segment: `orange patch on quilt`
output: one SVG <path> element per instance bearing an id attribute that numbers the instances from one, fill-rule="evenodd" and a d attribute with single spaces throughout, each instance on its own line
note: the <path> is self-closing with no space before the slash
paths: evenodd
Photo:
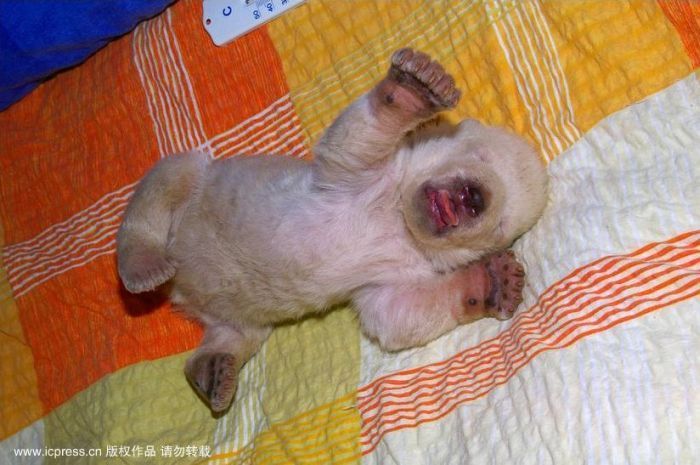
<path id="1" fill-rule="evenodd" d="M 112 43 L 78 67 L 48 80 L 24 99 L 0 114 L 0 127 L 4 128 L 0 142 L 0 171 L 5 182 L 0 182 L 0 217 L 5 233 L 5 244 L 9 245 L 29 239 L 48 227 L 66 219 L 97 201 L 102 196 L 138 179 L 156 161 L 158 149 L 143 90 L 131 58 L 131 37 L 127 36 Z"/>
<path id="2" fill-rule="evenodd" d="M 47 413 L 104 376 L 130 364 L 155 359 L 193 348 L 201 337 L 201 327 L 171 312 L 164 298 L 132 296 L 123 290 L 116 275 L 114 237 L 125 205 L 135 183 L 159 158 L 158 138 L 150 113 L 153 96 L 144 88 L 136 65 L 134 51 L 139 46 L 132 33 L 108 45 L 81 65 L 50 80 L 0 116 L 3 135 L 0 139 L 0 171 L 7 182 L 0 182 L 0 224 L 4 225 L 6 266 L 22 327 L 34 359 L 40 401 Z M 265 29 L 260 29 L 223 48 L 215 47 L 201 27 L 201 2 L 187 1 L 176 3 L 168 17 L 160 17 L 157 27 L 171 27 L 178 43 L 167 37 L 177 60 L 180 55 L 189 81 L 179 83 L 190 87 L 196 104 L 188 110 L 201 113 L 205 137 L 211 138 L 274 105 L 288 108 L 279 118 L 295 119 L 283 98 L 288 92 L 281 64 Z M 156 46 L 149 57 L 158 60 Z"/>
<path id="3" fill-rule="evenodd" d="M 47 413 L 104 376 L 130 364 L 156 359 L 195 348 L 202 334 L 199 326 L 172 312 L 162 296 L 152 295 L 133 296 L 118 285 L 114 255 L 99 257 L 86 266 L 72 269 L 37 287 L 17 301 L 20 318 L 26 339 L 33 352 L 40 398 Z"/>
<path id="4" fill-rule="evenodd" d="M 202 26 L 202 2 L 185 1 L 175 4 L 172 9 L 173 15 L 172 26 L 179 42 L 185 66 L 188 70 L 191 81 L 196 92 L 206 134 L 211 138 L 231 128 L 245 119 L 262 110 L 289 92 L 280 60 L 265 27 L 259 28 L 223 47 L 215 46 Z"/>
<path id="5" fill-rule="evenodd" d="M 694 67 L 700 66 L 700 3 L 696 0 L 659 0 L 659 4 L 664 13 L 678 32 Z"/>

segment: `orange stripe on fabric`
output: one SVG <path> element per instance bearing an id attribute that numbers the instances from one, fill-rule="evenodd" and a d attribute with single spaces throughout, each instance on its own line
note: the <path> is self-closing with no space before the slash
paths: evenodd
<path id="1" fill-rule="evenodd" d="M 445 383 L 448 378 L 456 375 L 469 373 L 472 378 L 479 374 L 488 372 L 488 369 L 480 371 L 474 371 L 476 365 L 487 365 L 487 362 L 502 361 L 492 358 L 486 358 L 487 355 L 501 355 L 504 348 L 509 347 L 509 343 L 514 343 L 516 339 L 505 337 L 500 343 L 495 345 L 479 346 L 478 356 L 478 360 L 468 364 L 454 360 L 449 372 L 442 372 L 429 375 L 424 375 L 421 380 L 423 386 L 429 381 L 438 380 L 433 386 L 439 386 Z M 390 384 L 404 388 L 392 395 L 392 390 L 390 386 L 378 393 L 383 396 L 401 397 L 412 396 L 420 392 L 422 386 L 408 391 L 403 387 L 401 382 L 394 382 Z M 376 407 L 377 403 L 374 399 L 368 398 L 366 399 L 373 403 L 359 402 L 359 408 L 366 411 Z M 523 326 L 519 333 L 521 336 L 527 334 L 537 335 L 537 331 L 526 331 Z M 543 333 L 544 326 L 542 322 L 537 322 L 538 326 L 533 329 L 538 329 Z M 573 312 L 569 311 L 557 315 L 564 316 Z M 564 336 L 569 335 L 571 331 L 562 332 Z M 384 403 L 384 407 L 391 403 Z M 458 371 L 467 368 L 467 371 Z M 618 292 L 623 289 L 617 289 Z M 594 301 L 588 301 L 589 304 Z"/>
<path id="2" fill-rule="evenodd" d="M 696 0 L 659 0 L 658 3 L 666 16 L 678 32 L 694 67 L 700 66 L 700 3 Z"/>
<path id="3" fill-rule="evenodd" d="M 541 353 L 555 348 L 560 349 L 568 347 L 574 343 L 587 336 L 607 330 L 624 322 L 644 315 L 650 312 L 681 301 L 700 295 L 700 289 L 696 289 L 700 283 L 699 278 L 679 289 L 683 292 L 695 286 L 694 291 L 679 297 L 674 297 L 663 303 L 644 309 L 638 313 L 586 331 L 581 331 L 575 339 L 551 348 L 543 347 L 531 352 L 529 357 L 522 358 L 517 366 L 511 362 L 493 378 L 489 384 L 483 384 L 476 387 L 485 387 L 480 391 L 476 390 L 461 389 L 458 394 L 466 393 L 474 395 L 470 397 L 448 396 L 441 396 L 441 408 L 431 410 L 405 409 L 391 413 L 411 412 L 412 415 L 402 415 L 395 419 L 393 424 L 397 424 L 397 420 L 412 420 L 412 422 L 387 427 L 383 426 L 373 434 L 362 440 L 363 454 L 370 453 L 378 443 L 381 438 L 388 433 L 409 427 L 415 427 L 421 424 L 435 421 L 451 413 L 455 408 L 464 403 L 475 400 L 486 395 L 496 387 L 506 383 L 520 369 Z M 675 296 L 676 292 L 670 292 L 660 296 L 665 298 Z M 617 311 L 613 310 L 604 315 L 598 323 Z M 449 386 L 460 385 L 459 383 L 453 383 Z M 435 415 L 426 417 L 431 413 L 438 413 Z M 452 401 L 449 405 L 447 401 Z"/>
<path id="4" fill-rule="evenodd" d="M 382 384 L 395 382 L 402 385 L 405 381 L 392 381 L 393 378 L 409 378 L 425 372 L 433 372 L 449 370 L 454 362 L 463 358 L 470 352 L 480 352 L 475 347 L 459 354 L 447 361 L 439 362 L 430 365 L 404 370 L 400 372 L 382 376 L 360 389 L 360 392 L 369 397 L 377 393 L 376 388 Z M 615 263 L 609 263 L 612 257 L 604 257 L 578 268 L 565 277 L 548 288 L 539 299 L 540 308 L 554 293 L 559 293 L 561 289 L 571 289 L 572 283 L 576 283 L 608 269 Z M 698 235 L 698 232 L 693 231 L 678 236 L 665 242 L 648 244 L 632 253 L 624 256 L 631 258 L 640 256 L 661 245 L 672 245 L 692 238 Z M 538 319 L 529 312 L 518 313 L 513 321 L 513 324 L 520 319 L 531 321 Z M 497 337 L 483 342 L 478 348 L 482 348 L 485 344 L 496 341 Z M 650 258 L 656 258 L 659 254 L 652 254 Z M 357 406 L 362 407 L 362 399 Z M 500 347 L 494 343 L 491 347 Z M 698 245 L 696 240 L 692 245 Z"/>
<path id="5" fill-rule="evenodd" d="M 456 363 L 462 363 L 468 354 L 475 354 L 484 355 L 487 348 L 493 348 L 498 350 L 503 347 L 500 340 L 502 335 L 499 335 L 499 337 L 486 341 L 476 348 L 463 352 L 461 357 L 454 357 L 449 361 L 452 363 L 441 363 L 426 367 L 415 369 L 409 371 L 417 372 L 420 376 L 425 377 L 427 373 L 450 373 L 454 370 Z M 540 317 L 543 309 L 553 307 L 553 305 L 542 305 L 543 298 L 538 305 L 540 312 L 534 313 L 530 311 L 519 315 L 519 319 L 514 320 L 514 325 L 522 323 L 523 328 L 527 326 L 527 322 L 536 323 L 538 329 L 543 329 L 543 318 Z M 392 380 L 385 377 L 361 389 L 363 397 L 368 396 L 376 395 L 379 383 L 386 383 Z M 387 383 L 402 386 L 406 383 L 401 380 L 397 380 Z M 366 409 L 366 404 L 364 400 L 358 401 L 358 407 L 362 409 Z M 432 370 L 428 368 L 440 366 L 440 370 Z M 363 392 L 370 387 L 375 389 L 367 393 Z M 397 378 L 397 374 L 389 375 L 388 376 Z M 496 344 L 488 344 L 495 341 L 499 343 Z M 691 244 L 691 246 L 696 247 L 697 243 Z M 400 373 L 404 376 L 408 371 Z M 558 318 L 564 314 L 557 314 Z M 581 293 L 575 295 L 581 297 Z"/>
<path id="6" fill-rule="evenodd" d="M 507 381 L 538 354 L 549 350 L 567 347 L 584 337 L 610 328 L 658 309 L 699 294 L 700 279 L 683 282 L 690 276 L 698 276 L 700 232 L 696 231 L 674 238 L 664 243 L 650 244 L 628 255 L 603 258 L 578 269 L 551 287 L 543 295 L 538 304 L 539 312 L 529 311 L 520 315 L 509 329 L 498 336 L 460 354 L 446 361 L 386 376 L 358 390 L 358 407 L 363 417 L 363 455 L 371 452 L 386 433 L 436 420 L 448 414 L 461 404 L 483 396 Z M 596 275 L 601 275 L 589 283 L 586 289 L 571 288 L 572 281 L 582 281 Z M 640 265 L 638 269 L 632 269 L 624 260 L 637 260 L 630 265 Z M 631 274 L 625 279 L 610 280 L 626 272 Z M 621 294 L 633 290 L 637 292 L 614 299 Z M 584 303 L 577 303 L 586 296 L 592 297 Z M 595 308 L 582 316 L 574 314 Z M 653 295 L 672 287 L 676 287 L 668 292 Z M 664 281 L 651 285 L 663 277 L 669 277 Z M 621 263 L 622 267 L 611 271 L 614 266 Z M 561 292 L 561 288 L 569 288 L 568 293 Z M 561 303 L 568 297 L 572 298 L 565 304 Z M 669 268 L 676 270 L 675 274 L 669 273 Z"/>
<path id="7" fill-rule="evenodd" d="M 370 453 L 375 449 L 382 437 L 389 433 L 410 427 L 412 428 L 424 423 L 436 421 L 450 414 L 454 409 L 467 402 L 476 400 L 488 394 L 495 388 L 507 383 L 514 374 L 538 355 L 552 349 L 548 348 L 540 348 L 532 353 L 521 365 L 514 368 L 510 365 L 508 375 L 499 380 L 492 383 L 488 389 L 472 397 L 462 398 L 458 398 L 448 409 L 444 409 L 440 414 L 426 419 L 421 419 L 413 423 L 384 428 L 373 437 L 371 441 L 364 439 L 361 441 L 362 447 L 362 454 L 366 455 Z M 605 325 L 579 333 L 579 337 L 555 348 L 563 349 L 572 345 L 585 337 L 605 331 L 620 324 L 645 315 L 649 313 L 685 300 L 700 296 L 700 289 L 688 294 L 672 298 L 662 303 L 649 307 L 638 313 L 615 321 Z M 700 284 L 700 280 L 696 280 L 686 285 L 683 290 Z M 672 297 L 675 293 L 667 293 L 662 297 Z M 414 419 L 417 417 L 402 417 L 405 418 Z"/>
<path id="8" fill-rule="evenodd" d="M 464 387 L 469 386 L 459 380 L 450 381 L 449 379 L 468 374 L 472 380 L 483 374 L 490 375 L 481 381 L 488 382 L 496 376 L 493 375 L 503 370 L 493 370 L 498 365 L 487 366 L 480 370 L 475 370 L 475 366 L 485 365 L 489 362 L 500 362 L 509 368 L 513 366 L 514 362 L 520 360 L 504 357 L 504 350 L 495 353 L 499 358 L 494 357 L 487 359 L 483 359 L 484 352 L 478 361 L 459 368 L 454 368 L 445 376 L 435 376 L 422 379 L 419 387 L 408 391 L 404 390 L 390 396 L 394 398 L 410 398 L 410 401 L 388 401 L 381 404 L 382 409 L 389 407 L 408 405 L 410 408 L 391 410 L 392 414 L 403 412 L 411 412 L 419 409 L 415 408 L 422 405 L 432 405 L 445 397 L 443 393 L 448 391 L 444 389 L 438 392 L 423 391 L 426 387 L 431 388 L 458 385 Z M 560 343 L 581 326 L 588 325 L 581 317 L 576 320 L 583 323 L 579 326 L 571 326 L 559 333 L 551 332 L 546 336 L 558 334 L 553 342 Z M 648 292 L 641 293 L 638 295 L 648 295 L 678 281 L 682 277 L 677 277 L 663 282 L 663 286 L 657 286 Z M 518 341 L 514 338 L 510 338 L 504 347 L 509 348 Z M 522 330 L 519 334 L 523 335 L 527 334 L 539 336 L 538 332 Z M 517 349 L 527 354 L 527 341 Z M 609 307 L 622 303 L 625 299 L 620 299 L 608 305 Z M 377 402 L 364 407 L 368 409 L 379 406 Z M 466 392 L 473 393 L 478 392 L 477 388 L 473 390 L 465 389 Z M 611 313 L 607 313 L 596 321 L 601 321 Z M 663 273 L 657 273 L 653 278 L 659 278 Z M 427 399 L 422 402 L 417 402 L 418 398 Z M 428 382 L 434 380 L 438 381 L 432 385 Z M 372 419 L 378 419 L 377 415 Z M 482 386 L 475 383 L 477 387 Z"/>

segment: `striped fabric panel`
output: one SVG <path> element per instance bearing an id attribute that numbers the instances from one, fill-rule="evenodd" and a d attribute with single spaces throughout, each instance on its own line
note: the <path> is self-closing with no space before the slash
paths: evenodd
<path id="1" fill-rule="evenodd" d="M 141 24 L 133 31 L 132 46 L 133 59 L 147 97 L 150 116 L 153 122 L 161 157 L 169 154 L 187 151 L 204 143 L 206 138 L 199 108 L 188 73 L 184 65 L 178 42 L 172 27 L 172 10 L 168 9 L 165 13 Z"/>
<path id="2" fill-rule="evenodd" d="M 136 184 L 132 183 L 103 197 L 89 207 L 66 220 L 48 228 L 33 238 L 21 243 L 9 245 L 3 249 L 3 258 L 15 298 L 19 298 L 36 286 L 62 273 L 78 266 L 82 266 L 103 255 L 115 252 L 115 237 L 121 216 Z"/>
<path id="3" fill-rule="evenodd" d="M 363 456 L 363 464 L 424 464 L 463 465 L 523 463 L 528 464 L 686 464 L 697 463 L 699 444 L 694 426 L 700 421 L 700 410 L 695 407 L 698 396 L 695 389 L 698 373 L 694 355 L 700 350 L 700 340 L 693 334 L 700 334 L 700 320 L 696 318 L 698 298 L 687 300 L 581 340 L 566 349 L 543 352 L 521 369 L 510 380 L 479 399 L 463 404 L 440 420 L 393 432 L 385 436 L 373 452 Z"/>
<path id="4" fill-rule="evenodd" d="M 576 270 L 544 292 L 535 306 L 517 316 L 510 327 L 496 337 L 464 351 L 445 361 L 382 377 L 358 390 L 358 407 L 362 416 L 362 454 L 373 452 L 385 434 L 438 420 L 463 404 L 484 396 L 513 377 L 515 373 L 542 352 L 565 348 L 584 338 L 672 304 L 700 295 L 700 231 L 694 231 L 665 241 L 650 244 L 630 254 L 606 257 Z"/>
<path id="5" fill-rule="evenodd" d="M 309 158 L 308 144 L 302 133 L 300 123 L 288 94 L 286 94 L 259 113 L 208 141 L 207 145 L 211 148 L 211 152 L 215 158 L 219 158 L 242 154 L 284 154 L 300 158 Z"/>
<path id="6" fill-rule="evenodd" d="M 554 44 L 547 20 L 543 15 L 538 1 L 516 3 L 516 7 L 509 10 L 503 1 L 497 0 L 490 4 L 487 10 L 500 45 L 514 74 L 520 95 L 528 110 L 528 114 L 542 154 L 549 160 L 561 153 L 581 137 L 581 132 L 576 125 L 567 80 L 563 72 L 559 56 Z M 495 19 L 502 17 L 500 21 Z"/>
<path id="7" fill-rule="evenodd" d="M 227 454 L 231 451 L 238 451 L 249 445 L 257 435 L 270 428 L 263 410 L 263 398 L 265 394 L 266 386 L 265 370 L 266 344 L 261 349 L 244 367 L 239 375 L 239 382 L 235 402 L 226 415 L 219 419 L 213 439 L 213 456 L 220 459 L 214 459 L 211 463 L 220 464 L 228 463 Z"/>

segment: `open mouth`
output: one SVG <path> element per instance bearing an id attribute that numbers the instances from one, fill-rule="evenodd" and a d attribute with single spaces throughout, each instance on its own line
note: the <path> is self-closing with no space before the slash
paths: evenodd
<path id="1" fill-rule="evenodd" d="M 482 191 L 476 184 L 464 181 L 457 181 L 453 187 L 437 187 L 429 185 L 423 189 L 427 200 L 428 214 L 438 232 L 442 232 L 474 219 L 478 217 L 485 209 L 485 203 Z"/>

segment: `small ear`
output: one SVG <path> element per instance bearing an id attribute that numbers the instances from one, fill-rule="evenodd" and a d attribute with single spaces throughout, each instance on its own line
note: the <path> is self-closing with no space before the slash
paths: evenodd
<path id="1" fill-rule="evenodd" d="M 488 149 L 484 147 L 477 147 L 472 151 L 473 156 L 483 163 L 488 163 L 493 160 L 494 160 L 494 156 L 492 152 Z"/>
<path id="2" fill-rule="evenodd" d="M 459 132 L 459 125 L 454 125 L 443 117 L 443 115 L 439 114 L 434 117 L 419 124 L 415 129 L 415 130 L 407 134 L 410 141 L 414 143 L 420 140 L 424 140 L 434 138 L 451 138 L 456 136 Z"/>
<path id="3" fill-rule="evenodd" d="M 508 218 L 503 214 L 495 231 L 495 240 L 499 245 L 505 240 L 507 228 L 509 224 Z"/>
<path id="4" fill-rule="evenodd" d="M 462 120 L 459 125 L 460 130 L 466 130 L 464 131 L 474 130 L 478 130 L 479 128 L 483 128 L 483 126 L 478 120 L 470 118 L 469 118 Z"/>
<path id="5" fill-rule="evenodd" d="M 461 124 L 475 125 L 479 126 L 483 126 L 482 123 L 478 120 L 474 118 L 466 118 L 461 121 Z"/>

